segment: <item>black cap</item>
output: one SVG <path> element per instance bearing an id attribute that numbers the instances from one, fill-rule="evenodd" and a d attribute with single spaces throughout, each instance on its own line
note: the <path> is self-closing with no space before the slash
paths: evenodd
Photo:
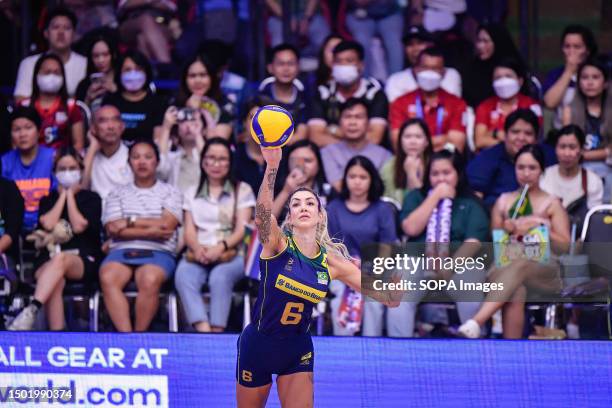
<path id="1" fill-rule="evenodd" d="M 14 108 L 10 115 L 10 124 L 17 119 L 21 118 L 25 118 L 29 120 L 36 125 L 39 130 L 41 126 L 41 120 L 40 116 L 35 108 L 30 106 L 19 106 Z"/>
<path id="2" fill-rule="evenodd" d="M 405 46 L 408 42 L 413 39 L 418 39 L 422 41 L 430 42 L 434 42 L 433 36 L 422 26 L 410 26 L 407 30 L 402 40 Z"/>

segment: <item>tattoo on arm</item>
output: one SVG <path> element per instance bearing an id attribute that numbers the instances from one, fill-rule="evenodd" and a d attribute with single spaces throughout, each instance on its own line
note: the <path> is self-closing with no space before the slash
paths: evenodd
<path id="1" fill-rule="evenodd" d="M 270 241 L 272 218 L 272 207 L 274 186 L 278 168 L 271 168 L 266 171 L 267 175 L 266 180 L 261 184 L 256 207 L 256 216 L 259 233 L 262 244 L 266 244 Z"/>
<path id="2" fill-rule="evenodd" d="M 260 241 L 264 244 L 268 243 L 269 241 L 271 230 L 271 209 L 267 209 L 263 204 L 258 203 L 256 209 L 257 218 L 259 219 L 258 228 L 260 236 Z"/>

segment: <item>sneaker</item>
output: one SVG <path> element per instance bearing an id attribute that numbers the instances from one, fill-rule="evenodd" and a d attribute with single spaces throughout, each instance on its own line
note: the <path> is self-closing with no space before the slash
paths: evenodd
<path id="1" fill-rule="evenodd" d="M 474 339 L 479 338 L 481 333 L 481 329 L 478 323 L 474 319 L 470 319 L 460 326 L 458 330 L 459 334 L 464 337 Z"/>
<path id="2" fill-rule="evenodd" d="M 35 305 L 31 304 L 22 310 L 7 328 L 7 330 L 14 331 L 24 331 L 31 330 L 34 325 L 38 310 Z"/>

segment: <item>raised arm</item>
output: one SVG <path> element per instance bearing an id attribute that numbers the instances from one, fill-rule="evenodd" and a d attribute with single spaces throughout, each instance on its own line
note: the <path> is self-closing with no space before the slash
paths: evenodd
<path id="1" fill-rule="evenodd" d="M 285 243 L 282 237 L 282 233 L 275 218 L 272 213 L 274 187 L 280 161 L 282 157 L 282 149 L 262 149 L 262 154 L 267 164 L 262 183 L 259 190 L 256 206 L 255 221 L 258 229 L 260 242 L 263 244 L 262 256 L 267 257 L 275 255 L 282 251 Z"/>

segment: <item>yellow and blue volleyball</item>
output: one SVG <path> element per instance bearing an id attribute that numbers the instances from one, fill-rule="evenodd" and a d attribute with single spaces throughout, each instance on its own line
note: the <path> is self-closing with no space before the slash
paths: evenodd
<path id="1" fill-rule="evenodd" d="M 266 105 L 258 109 L 251 122 L 250 131 L 251 135 L 255 141 L 263 147 L 271 149 L 276 148 L 280 148 L 289 142 L 294 132 L 294 123 L 291 114 L 285 109 L 276 105 Z"/>

